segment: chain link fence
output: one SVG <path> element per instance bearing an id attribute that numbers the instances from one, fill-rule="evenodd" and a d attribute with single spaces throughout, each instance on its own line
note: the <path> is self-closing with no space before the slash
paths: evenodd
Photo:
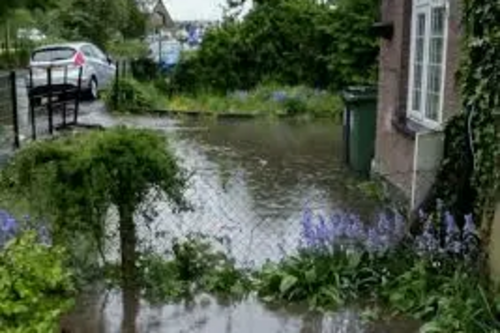
<path id="1" fill-rule="evenodd" d="M 16 137 L 17 115 L 16 107 L 17 97 L 14 97 L 16 93 L 15 88 L 16 83 L 15 81 L 15 73 L 1 73 L 0 76 L 0 159 L 5 159 L 18 144 Z"/>

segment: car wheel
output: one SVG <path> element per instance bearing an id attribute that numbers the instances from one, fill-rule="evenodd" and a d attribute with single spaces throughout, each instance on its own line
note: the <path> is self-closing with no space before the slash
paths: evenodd
<path id="1" fill-rule="evenodd" d="M 90 82 L 89 84 L 88 91 L 88 95 L 91 100 L 96 100 L 98 97 L 98 84 L 96 78 L 93 77 Z"/>

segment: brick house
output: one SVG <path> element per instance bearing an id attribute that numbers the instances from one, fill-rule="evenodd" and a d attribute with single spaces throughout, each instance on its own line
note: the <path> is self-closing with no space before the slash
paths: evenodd
<path id="1" fill-rule="evenodd" d="M 412 209 L 418 207 L 425 197 L 433 183 L 442 156 L 443 144 L 443 126 L 450 117 L 459 111 L 460 106 L 456 76 L 459 64 L 460 30 L 461 17 L 459 0 L 381 0 L 381 22 L 377 25 L 382 33 L 380 53 L 377 133 L 375 155 L 372 166 L 375 173 L 380 175 L 394 185 L 410 203 Z"/>
<path id="2" fill-rule="evenodd" d="M 156 32 L 173 30 L 175 27 L 175 23 L 163 0 L 136 0 L 138 6 L 140 10 L 148 16 L 148 28 Z"/>

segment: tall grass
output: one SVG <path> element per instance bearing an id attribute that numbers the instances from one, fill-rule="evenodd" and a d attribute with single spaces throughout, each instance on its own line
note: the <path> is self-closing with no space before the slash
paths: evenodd
<path id="1" fill-rule="evenodd" d="M 342 103 L 340 97 L 336 94 L 326 91 L 322 91 L 303 86 L 298 86 L 294 87 L 288 86 L 285 87 L 276 85 L 261 85 L 250 91 L 234 91 L 224 95 L 217 95 L 210 93 L 200 93 L 194 96 L 181 94 L 171 96 L 165 105 L 165 110 L 184 111 L 193 111 L 214 114 L 239 114 L 258 115 L 281 116 L 294 116 L 305 115 L 315 117 L 321 117 L 338 118 L 342 111 Z"/>

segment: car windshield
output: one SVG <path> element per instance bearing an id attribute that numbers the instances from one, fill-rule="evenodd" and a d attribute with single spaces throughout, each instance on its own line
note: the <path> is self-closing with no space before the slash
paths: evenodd
<path id="1" fill-rule="evenodd" d="M 51 48 L 41 49 L 34 52 L 32 56 L 32 60 L 36 62 L 50 62 L 55 61 L 66 60 L 70 59 L 74 56 L 76 52 L 74 49 L 67 47 L 59 47 L 57 48 Z"/>

